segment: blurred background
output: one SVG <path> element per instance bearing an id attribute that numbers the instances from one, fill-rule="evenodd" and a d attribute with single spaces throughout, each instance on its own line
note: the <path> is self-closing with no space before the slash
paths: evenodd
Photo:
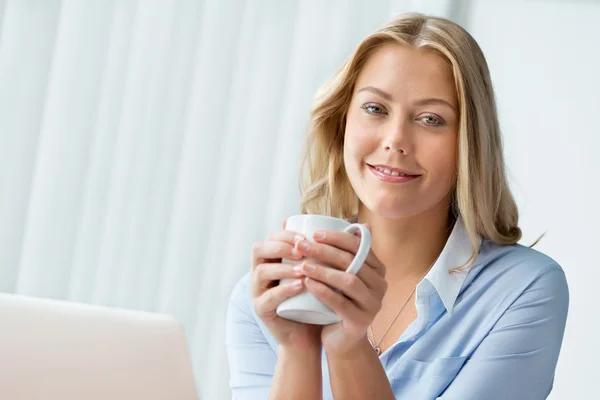
<path id="1" fill-rule="evenodd" d="M 280 228 L 283 217 L 299 212 L 298 172 L 300 151 L 311 101 L 316 91 L 366 35 L 400 12 L 418 11 L 450 18 L 471 32 L 487 56 L 498 99 L 510 180 L 521 210 L 525 246 L 547 230 L 547 235 L 536 248 L 557 260 L 565 268 L 571 291 L 570 315 L 551 399 L 585 399 L 596 391 L 599 327 L 596 297 L 600 264 L 596 255 L 600 239 L 600 128 L 596 120 L 600 114 L 600 0 L 424 1 L 399 0 L 0 0 L 0 291 L 168 313 L 177 317 L 185 327 L 200 395 L 206 399 L 229 399 L 227 360 L 223 341 L 228 297 L 236 281 L 249 270 L 251 244 Z"/>

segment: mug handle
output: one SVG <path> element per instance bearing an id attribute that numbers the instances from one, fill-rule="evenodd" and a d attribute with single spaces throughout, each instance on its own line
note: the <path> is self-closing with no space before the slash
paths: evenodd
<path id="1" fill-rule="evenodd" d="M 348 226 L 344 231 L 350 233 L 354 233 L 360 230 L 361 234 L 361 238 L 359 248 L 355 256 L 355 257 L 346 270 L 346 272 L 355 275 L 357 274 L 364 263 L 369 253 L 371 244 L 371 235 L 370 231 L 366 226 L 362 224 L 355 223 Z"/>

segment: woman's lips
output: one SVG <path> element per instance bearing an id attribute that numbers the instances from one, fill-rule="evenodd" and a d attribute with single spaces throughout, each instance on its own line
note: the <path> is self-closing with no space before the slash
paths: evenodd
<path id="1" fill-rule="evenodd" d="M 416 175 L 396 176 L 387 174 L 368 164 L 367 165 L 370 171 L 380 180 L 385 182 L 394 183 L 404 183 L 412 181 L 419 178 L 422 175 Z"/>

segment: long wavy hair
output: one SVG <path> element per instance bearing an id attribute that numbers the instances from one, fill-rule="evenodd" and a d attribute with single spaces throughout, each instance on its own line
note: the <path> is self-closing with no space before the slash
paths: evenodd
<path id="1" fill-rule="evenodd" d="M 459 270 L 470 267 L 479 251 L 481 237 L 506 246 L 517 243 L 522 234 L 518 224 L 518 209 L 506 179 L 502 142 L 494 94 L 487 62 L 479 46 L 470 34 L 457 24 L 446 19 L 415 13 L 399 15 L 364 39 L 335 73 L 317 92 L 311 110 L 309 128 L 303 152 L 300 178 L 301 212 L 327 215 L 347 219 L 352 219 L 357 211 L 358 199 L 350 183 L 343 163 L 343 149 L 346 118 L 357 78 L 370 55 L 384 44 L 395 43 L 434 51 L 447 61 L 453 72 L 459 107 L 457 178 L 451 193 L 451 213 L 462 217 L 474 249 L 472 256 L 466 264 L 454 269 Z"/>

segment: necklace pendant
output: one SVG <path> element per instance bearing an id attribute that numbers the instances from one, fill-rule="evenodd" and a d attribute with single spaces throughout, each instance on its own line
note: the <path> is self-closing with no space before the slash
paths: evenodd
<path id="1" fill-rule="evenodd" d="M 374 346 L 374 349 L 377 355 L 379 356 L 381 354 L 381 350 L 380 347 L 376 346 Z"/>

